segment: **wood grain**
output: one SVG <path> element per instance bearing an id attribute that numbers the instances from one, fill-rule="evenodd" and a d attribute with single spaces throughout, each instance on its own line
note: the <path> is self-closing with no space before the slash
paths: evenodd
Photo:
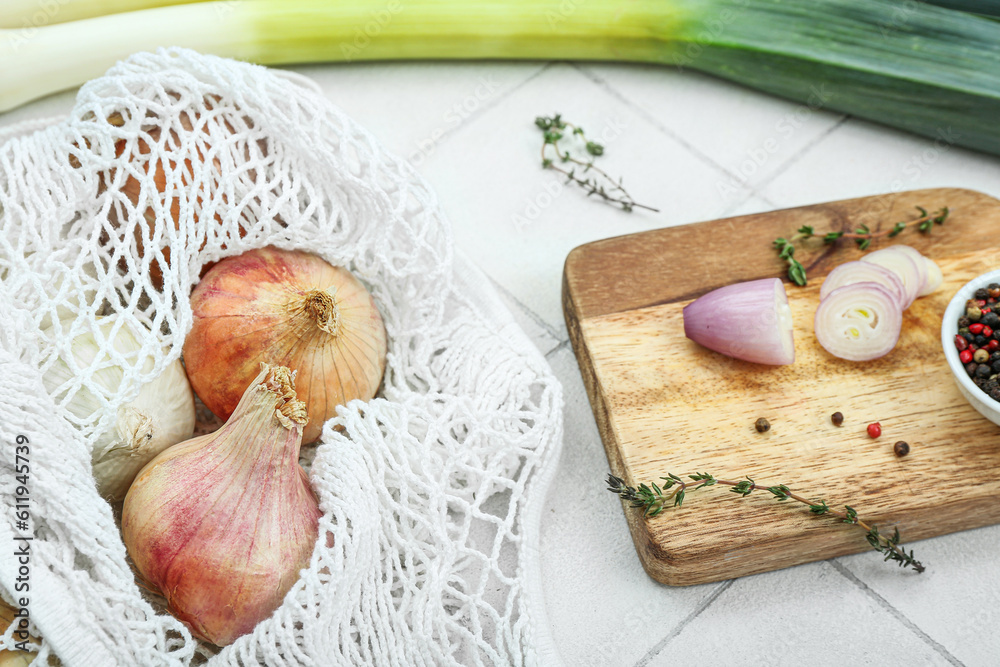
<path id="1" fill-rule="evenodd" d="M 941 317 L 952 294 L 968 280 L 1000 264 L 1000 201 L 966 189 L 934 189 L 863 198 L 714 221 L 608 239 L 575 248 L 565 260 L 563 303 L 567 325 L 613 473 L 633 484 L 658 480 L 668 473 L 708 472 L 733 480 L 748 475 L 761 484 L 787 484 L 797 493 L 838 506 L 849 504 L 888 534 L 897 526 L 907 542 L 1000 521 L 1000 430 L 975 412 L 959 394 L 940 349 Z M 796 256 L 808 268 L 809 286 L 786 285 L 795 322 L 796 364 L 773 368 L 730 359 L 704 349 L 683 337 L 682 308 L 694 298 L 724 284 L 784 274 L 784 267 L 770 248 L 771 241 L 809 223 L 819 230 L 852 229 L 863 223 L 876 230 L 913 216 L 917 204 L 932 210 L 947 205 L 953 211 L 947 223 L 926 235 L 911 231 L 877 246 L 906 242 L 938 261 L 946 281 L 935 294 L 917 300 L 905 313 L 901 339 L 892 353 L 874 362 L 854 363 L 833 358 L 818 345 L 811 329 L 822 278 L 834 267 L 862 255 L 852 244 L 800 244 Z M 630 508 L 625 512 L 641 562 L 652 578 L 671 585 L 689 585 L 741 576 L 869 549 L 863 531 L 810 515 L 804 505 L 779 503 L 763 491 L 742 499 L 718 486 L 689 493 L 683 507 L 647 520 Z M 896 440 L 907 440 L 912 453 L 897 459 L 891 450 Z M 884 435 L 873 441 L 864 430 L 871 421 L 881 421 Z M 773 424 L 769 432 L 759 435 L 752 424 L 763 415 Z M 843 427 L 833 427 L 829 416 L 837 410 L 845 415 Z"/>

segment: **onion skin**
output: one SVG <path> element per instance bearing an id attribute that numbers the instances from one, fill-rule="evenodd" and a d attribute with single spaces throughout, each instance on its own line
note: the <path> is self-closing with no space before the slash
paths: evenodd
<path id="1" fill-rule="evenodd" d="M 212 268 L 191 295 L 194 324 L 184 343 L 184 360 L 192 387 L 208 408 L 222 419 L 228 419 L 262 362 L 286 366 L 297 372 L 298 397 L 306 403 L 310 422 L 304 427 L 304 442 L 312 442 L 319 438 L 324 422 L 335 415 L 336 407 L 355 399 L 370 400 L 377 392 L 385 366 L 387 347 L 385 327 L 370 293 L 345 269 L 333 266 L 313 255 L 302 252 L 263 248 L 225 259 Z"/>
<path id="2" fill-rule="evenodd" d="M 248 389 L 232 418 L 217 432 L 183 442 L 164 451 L 139 472 L 125 499 L 122 517 L 122 533 L 128 552 L 143 578 L 166 597 L 170 611 L 201 638 L 223 647 L 249 632 L 276 609 L 308 563 L 317 540 L 320 511 L 306 474 L 298 462 L 305 412 L 303 404 L 295 398 L 292 373 L 285 367 L 265 367 Z"/>
<path id="3" fill-rule="evenodd" d="M 706 294 L 684 307 L 683 312 L 685 335 L 697 343 L 721 354 L 750 362 L 772 365 L 793 364 L 795 356 L 791 314 L 783 284 L 779 278 L 767 278 L 724 286 Z"/>

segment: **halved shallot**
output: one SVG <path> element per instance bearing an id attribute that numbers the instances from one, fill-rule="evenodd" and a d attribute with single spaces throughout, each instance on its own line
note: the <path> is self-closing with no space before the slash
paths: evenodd
<path id="1" fill-rule="evenodd" d="M 902 321 L 902 311 L 895 297 L 880 284 L 872 282 L 859 282 L 837 288 L 828 294 L 821 302 L 815 313 L 814 331 L 818 341 L 828 352 L 840 358 L 852 361 L 865 361 L 882 357 L 892 350 L 899 337 Z"/>
<path id="2" fill-rule="evenodd" d="M 767 278 L 724 286 L 706 294 L 684 307 L 683 312 L 685 335 L 696 343 L 727 356 L 756 363 L 775 365 L 794 363 L 794 344 L 791 313 L 782 281 L 776 278 Z"/>

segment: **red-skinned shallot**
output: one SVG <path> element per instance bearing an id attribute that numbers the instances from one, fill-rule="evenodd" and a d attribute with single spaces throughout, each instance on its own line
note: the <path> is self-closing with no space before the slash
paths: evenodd
<path id="1" fill-rule="evenodd" d="M 335 415 L 336 407 L 354 399 L 370 400 L 378 389 L 385 366 L 387 347 L 385 328 L 377 307 L 364 286 L 348 270 L 333 266 L 313 254 L 269 248 L 253 250 L 221 261 L 207 273 L 190 298 L 195 322 L 182 350 L 191 385 L 208 408 L 223 420 L 229 417 L 262 362 L 284 365 L 297 371 L 298 398 L 306 403 L 309 419 L 302 436 L 307 443 L 318 439 L 324 422 Z"/>
<path id="2" fill-rule="evenodd" d="M 222 647 L 250 631 L 277 608 L 309 561 L 318 537 L 319 506 L 298 459 L 306 417 L 304 404 L 295 397 L 294 376 L 287 368 L 263 366 L 231 417 L 219 431 L 172 446 L 156 457 L 139 472 L 124 501 L 121 532 L 129 553 L 143 579 L 166 597 L 170 611 L 200 637 Z"/>
<path id="3" fill-rule="evenodd" d="M 791 313 L 783 284 L 780 279 L 770 278 L 739 283 L 722 287 L 706 294 L 684 307 L 683 314 L 685 335 L 697 343 L 724 355 L 751 362 L 774 365 L 792 364 L 795 356 Z"/>

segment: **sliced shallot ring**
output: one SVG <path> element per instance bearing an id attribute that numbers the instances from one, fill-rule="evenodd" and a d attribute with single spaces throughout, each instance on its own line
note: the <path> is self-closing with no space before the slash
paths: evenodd
<path id="1" fill-rule="evenodd" d="M 846 285 L 862 282 L 874 282 L 880 284 L 895 297 L 901 310 L 905 309 L 906 299 L 906 290 L 901 280 L 895 272 L 879 264 L 869 262 L 851 261 L 840 265 L 833 269 L 823 281 L 820 292 L 820 300 L 825 299 L 833 290 Z"/>
<path id="2" fill-rule="evenodd" d="M 928 290 L 931 278 L 930 273 L 931 269 L 929 264 L 933 263 L 927 257 L 911 246 L 899 244 L 899 245 L 890 246 L 890 249 L 907 254 L 914 262 L 917 266 L 920 272 L 922 280 L 917 296 L 923 296 L 934 291 L 936 286 Z"/>
<path id="3" fill-rule="evenodd" d="M 837 288 L 821 301 L 814 318 L 814 332 L 820 344 L 834 356 L 851 361 L 865 361 L 882 357 L 892 350 L 898 340 L 902 323 L 902 312 L 895 298 L 882 286 L 873 282 L 861 282 Z"/>
<path id="4" fill-rule="evenodd" d="M 927 278 L 922 289 L 918 296 L 925 296 L 932 293 L 938 289 L 943 282 L 943 274 L 941 269 L 938 264 L 924 255 L 925 269 L 926 267 Z"/>
<path id="5" fill-rule="evenodd" d="M 743 360 L 762 364 L 779 365 L 794 363 L 793 321 L 784 286 L 780 279 L 768 278 L 724 286 L 706 294 L 684 307 L 683 314 L 685 335 L 697 343 L 721 354 Z"/>
<path id="6" fill-rule="evenodd" d="M 896 273 L 903 283 L 906 293 L 903 310 L 909 307 L 918 295 L 923 283 L 923 264 L 919 266 L 908 253 L 897 250 L 894 245 L 890 247 L 874 251 L 863 256 L 860 261 L 873 263 L 884 267 Z"/>

